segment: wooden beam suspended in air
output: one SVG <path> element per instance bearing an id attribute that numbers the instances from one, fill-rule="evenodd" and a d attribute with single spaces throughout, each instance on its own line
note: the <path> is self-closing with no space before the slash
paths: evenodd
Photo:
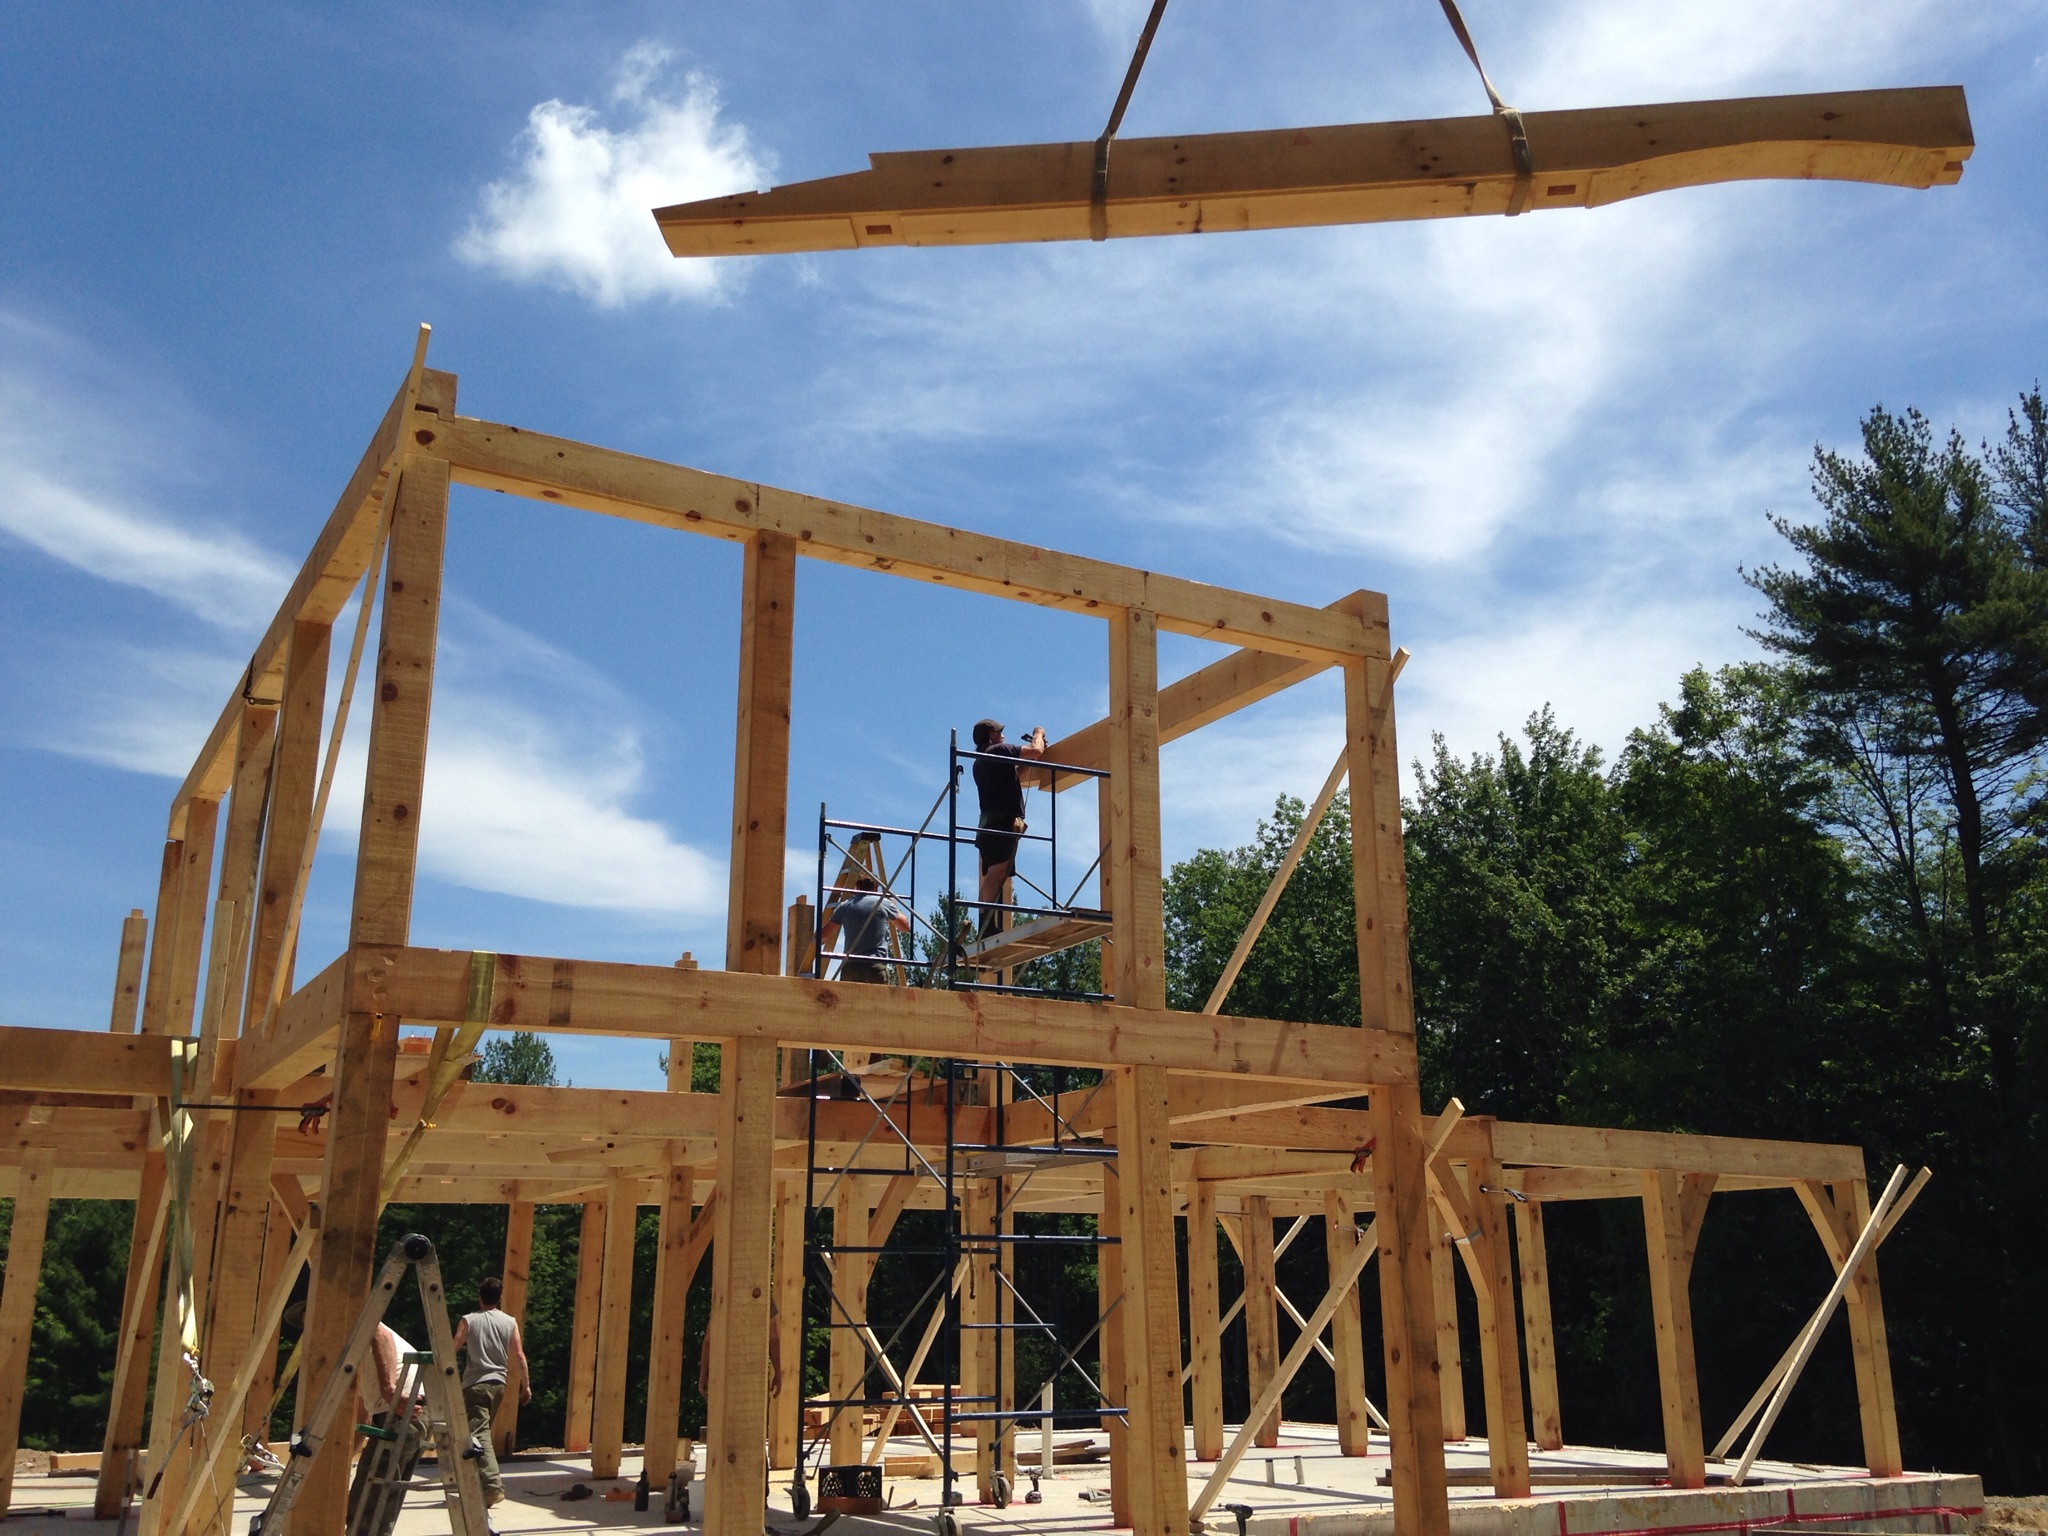
<path id="1" fill-rule="evenodd" d="M 672 253 L 683 258 L 894 246 L 976 245 L 1117 237 L 1332 225 L 1599 206 L 1658 191 L 1741 180 L 1822 178 L 1920 188 L 1956 183 L 1974 144 L 1963 88 L 1946 86 L 1523 113 L 1533 173 L 1518 177 L 1506 126 L 1491 116 L 1118 140 L 1111 151 L 1105 201 L 1091 203 L 1096 145 L 1084 142 L 872 154 L 866 171 L 656 209 L 655 218 Z"/>

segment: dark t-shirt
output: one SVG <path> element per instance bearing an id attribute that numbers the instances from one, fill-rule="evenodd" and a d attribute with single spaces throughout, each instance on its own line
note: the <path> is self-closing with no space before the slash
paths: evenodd
<path id="1" fill-rule="evenodd" d="M 973 774 L 980 800 L 980 826 L 1012 831 L 1024 813 L 1023 792 L 1017 768 L 1013 761 L 993 761 L 993 757 L 1020 759 L 1023 754 L 1021 745 L 1004 742 L 980 749 L 990 756 L 977 758 L 973 764 Z"/>

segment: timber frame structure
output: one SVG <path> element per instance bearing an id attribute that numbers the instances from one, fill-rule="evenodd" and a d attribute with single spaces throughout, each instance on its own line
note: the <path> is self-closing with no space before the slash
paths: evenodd
<path id="1" fill-rule="evenodd" d="M 770 1466 L 790 1466 L 802 1402 L 769 1366 L 796 1348 L 806 1126 L 850 1149 L 874 1126 L 873 1107 L 783 1092 L 810 1050 L 1099 1069 L 1106 1081 L 1077 1126 L 1110 1150 L 1048 1186 L 1038 1208 L 1095 1212 L 1106 1233 L 1102 1389 L 1126 1415 L 1110 1436 L 1115 1520 L 1149 1536 L 1184 1536 L 1191 1516 L 1188 1462 L 1224 1455 L 1216 1224 L 1243 1248 L 1253 1395 L 1279 1415 L 1275 1219 L 1323 1220 L 1334 1287 L 1325 1302 L 1344 1451 L 1364 1454 L 1368 1430 L 1357 1272 L 1376 1257 L 1396 1530 L 1438 1536 L 1449 1530 L 1444 1439 L 1465 1433 L 1450 1297 L 1456 1251 L 1478 1296 L 1492 1484 L 1502 1497 L 1529 1492 L 1529 1443 L 1562 1444 L 1541 1219 L 1550 1200 L 1639 1199 L 1647 1225 L 1669 1481 L 1697 1489 L 1707 1479 L 1686 1276 L 1710 1194 L 1763 1188 L 1797 1192 L 1843 1279 L 1868 1471 L 1902 1472 L 1863 1156 L 1857 1148 L 1497 1122 L 1422 1106 L 1414 1037 L 1387 602 L 1365 591 L 1315 609 L 775 489 L 458 415 L 455 376 L 425 368 L 423 346 L 172 804 L 153 926 L 137 911 L 124 926 L 110 1032 L 0 1029 L 0 1079 L 9 1118 L 0 1185 L 16 1202 L 0 1324 L 0 1436 L 14 1449 L 44 1218 L 51 1196 L 135 1199 L 134 1239 L 97 1507 L 121 1509 L 148 1447 L 144 1536 L 223 1530 L 241 1431 L 262 1427 L 282 1303 L 301 1264 L 311 1269 L 303 1381 L 325 1383 L 371 1284 L 378 1213 L 386 1198 L 509 1204 L 506 1307 L 518 1313 L 535 1202 L 584 1205 L 568 1438 L 607 1477 L 622 1454 L 632 1224 L 642 1204 L 662 1213 L 644 1463 L 657 1487 L 675 1461 L 686 1292 L 708 1251 L 713 1280 L 704 1528 L 718 1536 L 760 1536 Z M 481 487 L 742 543 L 745 560 L 725 969 L 415 948 L 409 933 L 450 485 Z M 1054 759 L 1102 770 L 1107 1003 L 838 982 L 807 976 L 811 909 L 783 910 L 793 613 L 799 556 L 1086 614 L 1105 625 L 1110 711 L 1054 745 Z M 1355 786 L 1353 865 L 1363 1019 L 1348 1029 L 1168 1009 L 1161 926 L 1160 746 L 1330 667 L 1342 673 L 1347 735 L 1340 768 Z M 297 916 L 326 782 L 321 737 L 333 626 L 358 582 L 383 593 L 371 671 L 368 767 L 347 948 L 315 966 L 296 965 Z M 458 1072 L 485 1027 L 673 1041 L 668 1092 L 467 1084 Z M 318 1457 L 294 1518 L 305 1533 L 341 1529 L 346 1438 Z M 1238 647 L 1192 676 L 1160 686 L 1155 642 L 1161 629 Z M 216 1388 L 209 1425 L 184 1425 L 186 1336 Z M 689 1092 L 690 1041 L 722 1047 L 719 1092 Z M 1185 1374 L 1176 1223 L 1189 1229 Z M 1030 1142 L 1030 1105 L 1011 1105 L 1007 1142 Z"/>

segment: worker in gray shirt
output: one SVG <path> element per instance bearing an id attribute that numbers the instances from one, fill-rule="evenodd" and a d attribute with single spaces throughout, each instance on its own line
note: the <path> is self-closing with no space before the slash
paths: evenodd
<path id="1" fill-rule="evenodd" d="M 856 875 L 853 893 L 844 895 L 825 910 L 819 937 L 822 952 L 835 951 L 839 937 L 844 939 L 844 949 L 837 979 L 885 984 L 890 978 L 882 962 L 888 957 L 888 941 L 892 930 L 910 932 L 911 922 L 894 900 L 882 893 L 879 884 L 870 874 Z"/>
<path id="2" fill-rule="evenodd" d="M 461 1381 L 470 1435 L 479 1452 L 479 1470 L 487 1507 L 503 1501 L 505 1494 L 492 1436 L 492 1422 L 508 1383 L 509 1373 L 516 1368 L 522 1404 L 533 1398 L 518 1322 L 499 1308 L 503 1285 L 498 1277 L 488 1277 L 479 1285 L 479 1310 L 460 1319 L 453 1340 L 456 1349 L 468 1353 Z"/>

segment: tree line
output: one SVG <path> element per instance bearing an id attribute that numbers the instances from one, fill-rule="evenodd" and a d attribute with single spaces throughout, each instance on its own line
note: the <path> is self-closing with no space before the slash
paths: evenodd
<path id="1" fill-rule="evenodd" d="M 1472 1112 L 1541 1121 L 1857 1143 L 1880 1181 L 1895 1162 L 1931 1165 L 1937 1177 L 1882 1253 L 1881 1269 L 1908 1465 L 1981 1470 L 1994 1491 L 2048 1487 L 2048 1249 L 2041 1212 L 2048 963 L 2048 416 L 2039 388 L 2022 397 L 2000 439 L 1974 448 L 1914 413 L 1870 412 L 1856 453 L 1816 452 L 1810 518 L 1776 517 L 1783 562 L 1744 573 L 1758 595 L 1761 661 L 1691 673 L 1610 763 L 1545 706 L 1493 751 L 1459 758 L 1438 739 L 1415 765 L 1404 807 L 1414 993 L 1427 1104 L 1456 1093 Z M 1661 1429 L 1641 1211 L 1629 1200 L 1553 1206 L 1550 1247 L 1565 1431 L 1572 1442 L 1655 1448 Z M 1702 1401 L 1710 1437 L 1733 1415 L 1826 1290 L 1831 1272 L 1805 1215 L 1788 1193 L 1716 1195 L 1692 1276 Z M 104 1421 L 130 1219 L 119 1202 L 55 1204 L 24 1416 L 24 1445 L 94 1447 Z M 1347 800 L 1326 815 L 1225 1006 L 1234 1013 L 1349 1025 L 1359 1021 Z M 1284 796 L 1243 847 L 1198 851 L 1165 882 L 1172 1005 L 1199 1009 L 1302 820 L 1302 803 Z M 560 1444 L 577 1242 L 577 1208 L 543 1206 L 536 1221 L 526 1331 L 536 1382 L 521 1439 Z M 1772 1454 L 1852 1465 L 1861 1454 L 1845 1325 L 1838 1320 L 1774 1436 Z M 386 1239 L 416 1224 L 436 1234 L 459 1302 L 502 1253 L 502 1208 L 391 1208 Z M 656 1218 L 644 1210 L 639 1229 L 628 1425 L 643 1405 Z M 544 1041 L 492 1041 L 478 1076 L 552 1082 Z M 1093 1259 L 1064 1260 L 1040 1282 L 1063 1317 L 1092 1317 Z M 1083 949 L 1046 963 L 1044 982 L 1069 991 L 1095 986 L 1099 957 Z M 1319 1296 L 1320 1244 L 1301 1243 L 1280 1265 L 1290 1295 Z M 1309 1371 L 1288 1395 L 1288 1413 L 1328 1417 L 1330 1381 Z M 878 1313 L 921 1289 L 884 1262 L 874 1286 Z M 1245 1411 L 1242 1353 L 1226 1342 L 1226 1404 Z M 704 1417 L 692 1359 L 685 1362 L 685 1429 Z M 708 1266 L 691 1298 L 694 1337 L 708 1311 Z M 700 1047 L 693 1075 L 715 1087 L 716 1049 Z M 1468 1401 L 1480 1419 L 1476 1349 L 1467 1343 Z"/>

